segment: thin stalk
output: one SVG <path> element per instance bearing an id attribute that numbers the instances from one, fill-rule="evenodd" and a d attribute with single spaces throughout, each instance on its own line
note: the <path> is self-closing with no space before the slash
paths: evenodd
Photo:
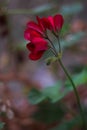
<path id="1" fill-rule="evenodd" d="M 80 100 L 78 93 L 78 92 L 74 83 L 71 77 L 71 76 L 63 64 L 60 57 L 59 58 L 56 50 L 54 46 L 54 49 L 55 53 L 57 58 L 58 56 L 58 61 L 59 63 L 66 75 L 72 85 L 74 91 L 77 101 L 77 102 L 79 109 L 80 113 L 83 123 L 84 130 L 87 130 L 86 123 L 86 122 L 83 109 L 81 105 Z M 50 39 L 48 37 L 49 42 L 53 45 L 54 45 Z M 59 42 L 59 39 L 58 40 Z M 60 46 L 60 43 L 59 44 Z M 61 49 L 61 46 L 60 47 Z M 59 52 L 59 54 L 60 54 L 60 53 Z"/>
<path id="2" fill-rule="evenodd" d="M 79 96 L 75 85 L 70 75 L 65 67 L 62 62 L 61 59 L 58 59 L 59 63 L 61 66 L 67 77 L 71 83 L 73 87 L 74 92 L 77 100 L 77 103 L 79 107 L 80 113 L 82 118 L 84 129 L 86 130 L 86 122 L 83 110 L 81 105 Z"/>

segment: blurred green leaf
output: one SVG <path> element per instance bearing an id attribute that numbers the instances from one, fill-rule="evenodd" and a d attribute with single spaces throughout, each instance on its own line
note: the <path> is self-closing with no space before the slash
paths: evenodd
<path id="1" fill-rule="evenodd" d="M 70 26 L 69 24 L 65 23 L 63 26 L 63 27 L 61 31 L 61 36 L 62 36 L 69 32 Z"/>
<path id="2" fill-rule="evenodd" d="M 72 15 L 77 13 L 83 10 L 83 4 L 81 3 L 73 3 L 75 4 L 67 5 L 62 6 L 59 12 L 63 14 L 64 15 Z"/>
<path id="3" fill-rule="evenodd" d="M 39 6 L 35 8 L 29 9 L 6 9 L 7 14 L 33 14 L 34 15 L 44 13 L 52 9 L 53 7 L 54 9 L 54 5 L 49 3 L 50 4 L 44 4 L 46 5 Z"/>
<path id="4" fill-rule="evenodd" d="M 5 124 L 4 122 L 0 122 L 0 130 L 2 130 Z"/>
<path id="5" fill-rule="evenodd" d="M 30 90 L 32 91 L 29 92 L 28 98 L 30 103 L 33 104 L 37 104 L 44 100 L 45 98 L 46 97 L 42 94 L 43 93 L 38 90 L 34 88 Z"/>
<path id="6" fill-rule="evenodd" d="M 80 39 L 86 35 L 87 34 L 83 32 L 79 32 L 75 34 L 70 34 L 67 39 L 63 40 L 60 41 L 61 45 L 61 46 L 63 49 L 67 47 L 69 47 L 77 43 Z"/>
<path id="7" fill-rule="evenodd" d="M 80 85 L 85 84 L 87 83 L 87 70 L 83 70 L 83 71 L 78 74 L 77 74 L 72 77 L 74 82 L 77 87 Z M 66 81 L 65 84 L 67 87 L 71 88 L 71 91 L 73 89 L 69 81 Z"/>
<path id="8" fill-rule="evenodd" d="M 65 113 L 63 109 L 60 105 L 60 104 L 53 103 L 47 102 L 40 104 L 38 110 L 34 115 L 33 117 L 40 122 L 48 123 L 52 123 L 56 121 L 62 121 L 60 120 L 64 117 L 64 113 Z"/>
<path id="9" fill-rule="evenodd" d="M 66 95 L 67 91 L 63 90 L 65 91 L 61 91 L 62 87 L 62 83 L 60 82 L 59 82 L 54 86 L 50 87 L 46 87 L 46 88 L 42 90 L 42 93 L 52 101 L 50 102 L 56 102 L 60 100 L 61 99 Z"/>
<path id="10" fill-rule="evenodd" d="M 82 122 L 80 116 L 78 116 L 68 121 L 63 121 L 63 123 L 52 129 L 50 130 L 72 130 L 72 128 L 74 128 L 77 124 L 77 126 L 81 126 Z"/>
<path id="11" fill-rule="evenodd" d="M 52 3 L 51 5 L 50 3 L 48 4 L 44 4 L 46 5 L 39 6 L 33 9 L 32 12 L 34 14 L 38 14 L 46 12 L 50 10 L 54 7 Z"/>
<path id="12" fill-rule="evenodd" d="M 61 90 L 62 88 L 62 83 L 60 82 L 59 81 L 56 85 L 47 87 L 43 89 L 40 91 L 36 89 L 32 89 L 29 93 L 29 94 L 28 98 L 31 104 L 38 104 L 48 99 L 50 100 L 50 102 L 54 103 L 59 101 L 68 93 L 70 89 L 66 88 L 68 89 Z"/>

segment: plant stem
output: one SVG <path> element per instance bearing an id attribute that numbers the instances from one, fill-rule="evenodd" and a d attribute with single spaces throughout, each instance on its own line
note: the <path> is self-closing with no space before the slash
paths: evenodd
<path id="1" fill-rule="evenodd" d="M 80 98 L 78 94 L 78 92 L 74 83 L 71 77 L 71 76 L 67 70 L 62 62 L 60 55 L 61 53 L 61 47 L 59 39 L 60 38 L 56 36 L 57 39 L 59 44 L 59 53 L 57 53 L 56 49 L 53 43 L 49 38 L 48 36 L 47 38 L 51 44 L 53 48 L 55 53 L 55 57 L 58 57 L 58 61 L 59 63 L 66 75 L 72 85 L 74 91 L 75 97 L 76 95 L 77 102 L 79 109 L 80 113 L 83 123 L 84 130 L 87 130 L 86 123 L 86 122 L 83 109 L 80 102 Z"/>
<path id="2" fill-rule="evenodd" d="M 58 59 L 59 63 L 61 66 L 67 77 L 71 83 L 73 87 L 74 92 L 77 100 L 77 102 L 79 109 L 82 119 L 84 128 L 84 130 L 86 130 L 86 122 L 83 110 L 81 105 L 79 96 L 75 85 L 70 75 L 65 67 L 62 62 L 61 59 Z"/>

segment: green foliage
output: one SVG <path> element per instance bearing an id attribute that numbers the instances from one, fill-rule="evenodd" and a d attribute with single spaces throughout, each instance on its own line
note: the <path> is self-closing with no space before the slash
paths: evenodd
<path id="1" fill-rule="evenodd" d="M 73 15 L 83 10 L 83 5 L 80 3 L 75 3 L 73 4 L 69 5 L 71 4 L 67 5 L 62 6 L 62 7 L 59 12 L 65 15 Z"/>
<path id="2" fill-rule="evenodd" d="M 42 92 L 45 96 L 49 98 L 51 102 L 54 102 L 52 103 L 59 101 L 60 100 L 66 95 L 67 91 L 63 91 L 61 90 L 62 84 L 63 83 L 59 82 L 57 84 L 51 87 L 48 87 L 42 90 Z"/>
<path id="3" fill-rule="evenodd" d="M 44 101 L 46 97 L 42 94 L 42 92 L 34 88 L 29 92 L 28 99 L 29 97 L 29 102 L 32 104 L 37 104 L 43 101 L 43 99 Z"/>
<path id="4" fill-rule="evenodd" d="M 41 90 L 41 91 L 34 88 L 30 91 L 28 96 L 29 100 L 32 104 L 38 104 L 48 99 L 53 103 L 60 101 L 61 99 L 71 91 L 73 90 L 73 87 L 72 87 L 70 82 L 67 80 L 65 82 L 65 89 L 64 87 L 62 91 L 61 89 L 62 87 L 62 83 L 60 81 L 56 84 L 53 86 L 47 87 Z M 82 84 L 86 84 L 87 82 L 87 70 L 84 70 L 78 74 L 76 74 L 73 76 L 72 77 L 72 78 L 74 82 L 77 87 Z"/>
<path id="5" fill-rule="evenodd" d="M 54 103 L 52 103 L 48 101 L 45 102 L 41 104 L 39 104 L 39 108 L 37 112 L 35 113 L 33 117 L 40 122 L 48 123 L 52 123 L 58 121 L 62 121 L 60 120 L 64 117 L 64 113 L 65 113 L 63 109 L 60 104 Z"/>
<path id="6" fill-rule="evenodd" d="M 77 87 L 82 84 L 86 84 L 87 82 L 87 70 L 83 70 L 83 71 L 77 74 L 72 77 L 74 82 Z M 73 89 L 69 81 L 67 80 L 65 83 L 66 87 L 68 87 L 70 90 L 74 90 Z"/>
<path id="7" fill-rule="evenodd" d="M 62 91 L 61 89 L 62 85 L 61 82 L 59 82 L 55 85 L 50 87 L 47 87 L 43 89 L 40 91 L 36 89 L 32 89 L 29 93 L 29 96 L 28 97 L 31 104 L 38 104 L 46 100 L 50 100 L 50 102 L 54 103 L 59 101 L 67 94 L 69 90 L 67 89 L 66 89 Z"/>
<path id="8" fill-rule="evenodd" d="M 68 33 L 70 28 L 70 24 L 66 23 L 64 23 L 64 24 L 61 31 L 61 35 L 62 37 Z"/>
<path id="9" fill-rule="evenodd" d="M 44 5 L 40 6 L 39 6 L 31 10 L 33 11 L 30 11 L 34 14 L 39 14 L 44 13 L 52 9 L 53 9 L 53 4 L 49 4 L 51 3 L 47 4 Z"/>
<path id="10" fill-rule="evenodd" d="M 42 14 L 47 12 L 48 11 L 53 9 L 54 7 L 54 5 L 49 3 L 50 4 L 47 4 L 40 6 L 37 7 L 32 9 L 10 9 L 6 10 L 7 12 L 7 14 L 29 14 L 32 15 L 30 14 L 35 15 Z"/>
<path id="11" fill-rule="evenodd" d="M 73 127 L 81 125 L 82 123 L 80 116 L 76 116 L 78 117 L 75 117 L 72 119 L 68 121 L 64 121 L 59 125 L 56 127 L 50 130 L 72 130 Z"/>
<path id="12" fill-rule="evenodd" d="M 62 84 L 63 83 L 59 82 L 53 86 L 47 87 L 41 90 L 42 91 L 33 88 L 29 93 L 29 96 L 28 96 L 30 103 L 34 104 L 38 104 L 48 99 L 53 103 L 60 101 L 61 99 L 71 91 L 73 90 L 73 89 L 69 81 L 67 79 L 65 82 L 65 87 L 62 91 L 61 88 L 62 88 Z M 72 77 L 74 82 L 77 87 L 82 84 L 83 84 L 87 83 L 87 70 L 83 70 L 83 71 L 78 74 L 77 74 Z"/>
<path id="13" fill-rule="evenodd" d="M 69 35 L 69 37 L 67 39 L 63 40 L 60 41 L 61 45 L 63 49 L 71 46 L 77 43 L 78 43 L 79 40 L 85 36 L 85 33 L 83 32 L 79 32 L 74 34 Z"/>
<path id="14" fill-rule="evenodd" d="M 0 123 L 0 130 L 2 130 L 3 126 L 4 128 L 5 123 L 1 122 Z"/>

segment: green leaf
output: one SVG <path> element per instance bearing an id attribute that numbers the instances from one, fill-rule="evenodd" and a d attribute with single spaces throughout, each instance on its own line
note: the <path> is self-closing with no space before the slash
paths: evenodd
<path id="1" fill-rule="evenodd" d="M 43 95 L 44 95 L 50 99 L 50 101 L 54 103 L 54 102 L 58 102 L 60 100 L 68 93 L 68 89 L 63 90 L 62 92 L 61 88 L 62 90 L 62 84 L 63 83 L 59 82 L 55 85 L 50 87 L 46 87 L 46 88 L 42 90 Z"/>
<path id="2" fill-rule="evenodd" d="M 75 34 L 71 34 L 66 40 L 61 40 L 60 42 L 63 49 L 67 47 L 69 47 L 75 44 L 84 36 L 85 36 L 85 33 L 83 32 L 79 32 Z"/>
<path id="3" fill-rule="evenodd" d="M 34 88 L 29 92 L 28 98 L 30 103 L 33 104 L 37 104 L 44 100 L 45 100 L 45 96 L 38 90 Z"/>
<path id="4" fill-rule="evenodd" d="M 64 15 L 72 15 L 77 13 L 83 10 L 83 5 L 80 3 L 75 3 L 73 4 L 69 5 L 71 4 L 67 5 L 62 6 L 62 7 L 59 12 Z"/>
<path id="5" fill-rule="evenodd" d="M 52 123 L 56 121 L 60 121 L 64 116 L 65 111 L 64 113 L 64 111 L 60 105 L 60 104 L 53 103 L 47 102 L 40 104 L 39 107 L 38 111 L 35 113 L 33 117 L 40 122 L 48 123 Z"/>
<path id="6" fill-rule="evenodd" d="M 0 122 L 0 130 L 2 130 L 5 124 L 4 122 Z"/>
<path id="7" fill-rule="evenodd" d="M 40 6 L 39 6 L 35 8 L 29 9 L 8 9 L 6 10 L 7 14 L 11 14 L 9 15 L 14 14 L 33 14 L 34 15 L 44 13 L 54 8 L 53 5 L 54 4 L 49 4 L 51 3 L 47 4 L 44 5 Z"/>
<path id="8" fill-rule="evenodd" d="M 76 87 L 80 86 L 78 85 L 86 84 L 87 82 L 87 70 L 83 70 L 83 71 L 78 74 L 77 74 L 73 76 L 72 77 L 74 84 L 75 82 Z M 68 81 L 70 80 L 66 80 L 65 84 L 66 88 L 65 91 L 67 88 L 67 93 L 73 90 L 73 88 L 70 82 Z"/>
<path id="9" fill-rule="evenodd" d="M 72 130 L 72 128 L 73 128 L 77 125 L 81 126 L 82 122 L 80 116 L 78 116 L 76 117 L 71 120 L 67 121 L 63 121 L 63 123 L 52 129 L 50 130 Z"/>
<path id="10" fill-rule="evenodd" d="M 51 3 L 47 4 L 44 5 L 40 6 L 39 6 L 33 9 L 32 12 L 33 14 L 37 14 L 44 13 L 52 9 L 53 8 L 53 4 L 49 4 Z"/>
<path id="11" fill-rule="evenodd" d="M 71 34 L 66 38 L 68 39 L 62 39 L 60 40 L 61 48 L 64 49 L 68 48 L 76 44 L 79 44 L 79 42 L 77 42 L 87 34 L 84 32 L 77 32 L 79 33 Z M 55 41 L 55 47 L 57 51 L 58 49 L 58 41 Z"/>
<path id="12" fill-rule="evenodd" d="M 69 32 L 70 28 L 70 25 L 67 23 L 66 22 L 63 26 L 62 30 L 61 31 L 61 36 L 62 36 Z"/>

